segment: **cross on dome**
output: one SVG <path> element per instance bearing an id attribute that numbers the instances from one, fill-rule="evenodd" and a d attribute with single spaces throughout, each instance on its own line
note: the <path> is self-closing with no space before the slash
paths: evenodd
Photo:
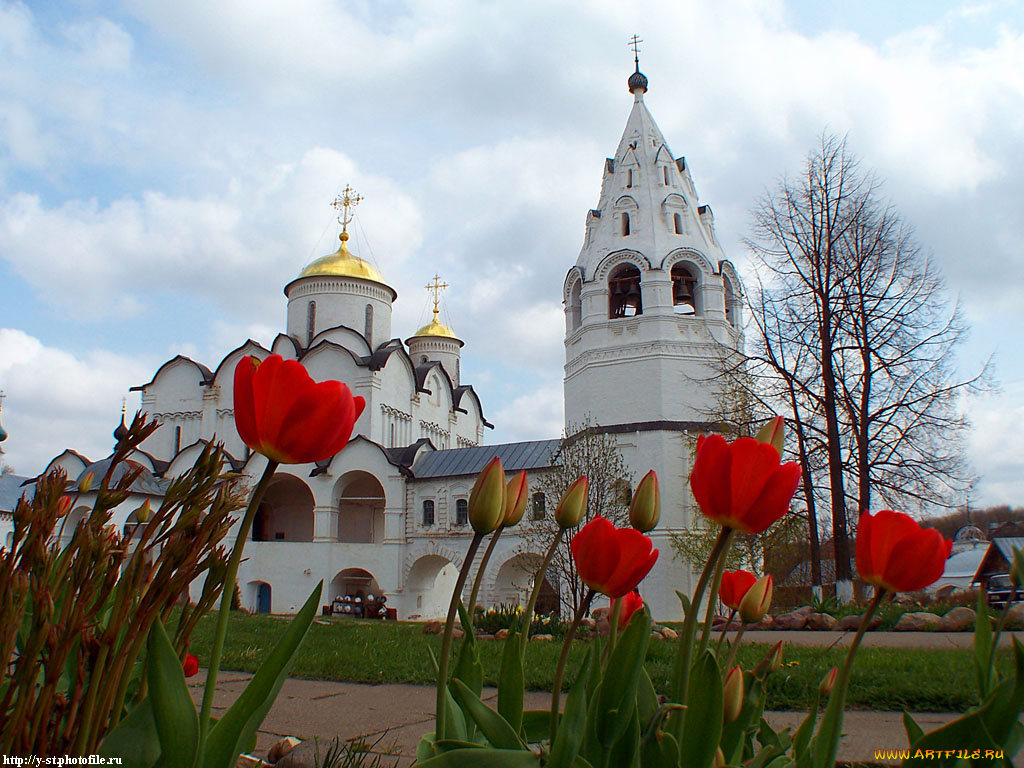
<path id="1" fill-rule="evenodd" d="M 450 286 L 446 283 L 441 283 L 439 277 L 436 273 L 431 283 L 425 286 L 426 290 L 433 292 L 433 322 L 437 324 L 438 320 L 440 295 L 443 290 Z"/>
<path id="2" fill-rule="evenodd" d="M 645 42 L 634 33 L 628 45 L 632 48 L 634 53 L 635 69 L 634 73 L 628 78 L 628 85 L 630 92 L 639 95 L 647 91 L 648 83 L 646 76 L 641 73 L 639 69 L 639 61 L 638 57 L 639 51 L 639 43 Z"/>
<path id="3" fill-rule="evenodd" d="M 330 204 L 338 212 L 337 217 L 338 221 L 342 226 L 342 240 L 347 239 L 347 225 L 354 219 L 354 212 L 352 209 L 360 203 L 364 198 L 355 191 L 350 185 L 347 185 L 341 194 Z"/>

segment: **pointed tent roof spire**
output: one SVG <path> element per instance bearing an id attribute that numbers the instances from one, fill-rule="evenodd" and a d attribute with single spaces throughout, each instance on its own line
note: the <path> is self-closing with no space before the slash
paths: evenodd
<path id="1" fill-rule="evenodd" d="M 644 41 L 634 34 L 629 44 L 632 48 L 634 53 L 635 69 L 634 73 L 629 77 L 628 82 L 629 91 L 635 94 L 637 99 L 641 99 L 643 93 L 647 91 L 648 85 L 648 80 L 644 74 L 640 72 L 638 55 L 639 51 L 639 44 Z"/>

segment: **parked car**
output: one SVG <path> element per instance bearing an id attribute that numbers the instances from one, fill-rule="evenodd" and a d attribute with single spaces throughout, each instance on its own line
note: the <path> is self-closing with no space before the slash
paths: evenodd
<path id="1" fill-rule="evenodd" d="M 994 609 L 1001 609 L 1008 603 L 1013 604 L 1024 600 L 1024 591 L 1020 588 L 1015 588 L 1011 582 L 1008 574 L 1000 574 L 989 577 L 987 592 L 987 601 L 989 606 Z"/>

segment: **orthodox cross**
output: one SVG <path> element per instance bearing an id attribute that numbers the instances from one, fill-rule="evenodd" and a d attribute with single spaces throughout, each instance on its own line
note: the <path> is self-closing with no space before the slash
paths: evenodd
<path id="1" fill-rule="evenodd" d="M 354 217 L 354 212 L 352 209 L 361 202 L 364 198 L 347 184 L 341 195 L 337 196 L 331 205 L 338 213 L 338 220 L 343 228 L 343 233 L 347 233 L 347 224 L 351 222 Z"/>
<path id="2" fill-rule="evenodd" d="M 636 67 L 636 71 L 639 71 L 638 57 L 639 49 L 639 44 L 643 42 L 635 33 L 628 44 L 632 48 L 634 52 L 634 56 Z"/>
<path id="3" fill-rule="evenodd" d="M 432 280 L 432 283 L 425 286 L 426 289 L 433 292 L 433 322 L 437 324 L 437 319 L 439 312 L 438 306 L 439 304 L 440 293 L 445 289 L 450 286 L 446 283 L 441 283 L 439 277 L 436 273 Z"/>

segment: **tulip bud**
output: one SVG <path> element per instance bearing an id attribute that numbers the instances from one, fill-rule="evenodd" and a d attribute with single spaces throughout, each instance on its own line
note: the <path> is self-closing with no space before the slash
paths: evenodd
<path id="1" fill-rule="evenodd" d="M 619 618 L 619 629 L 625 629 L 634 613 L 643 610 L 644 604 L 638 590 L 634 589 L 621 598 Z"/>
<path id="2" fill-rule="evenodd" d="M 504 471 L 500 460 L 496 455 L 484 468 L 478 476 L 471 493 L 468 505 L 468 520 L 477 534 L 486 534 L 492 532 L 502 523 L 505 513 L 507 491 Z"/>
<path id="3" fill-rule="evenodd" d="M 583 475 L 573 483 L 561 498 L 555 512 L 555 520 L 562 529 L 578 526 L 584 516 L 587 506 L 588 484 L 587 476 Z"/>
<path id="4" fill-rule="evenodd" d="M 712 768 L 724 768 L 726 762 L 724 754 L 721 748 L 722 747 L 718 747 L 713 760 L 713 764 Z"/>
<path id="5" fill-rule="evenodd" d="M 94 479 L 93 472 L 89 471 L 79 480 L 78 487 L 78 491 L 81 493 L 87 493 L 92 487 Z"/>
<path id="6" fill-rule="evenodd" d="M 838 673 L 838 668 L 834 666 L 825 675 L 819 685 L 819 691 L 822 696 L 826 696 L 830 695 L 835 684 Z"/>
<path id="7" fill-rule="evenodd" d="M 728 672 L 724 684 L 723 709 L 725 723 L 734 722 L 739 716 L 742 708 L 744 695 L 744 681 L 742 668 L 737 665 Z"/>
<path id="8" fill-rule="evenodd" d="M 759 442 L 772 444 L 782 456 L 784 445 L 784 418 L 781 416 L 776 416 L 759 430 L 755 438 Z"/>
<path id="9" fill-rule="evenodd" d="M 772 649 L 768 670 L 770 672 L 777 672 L 781 667 L 784 654 L 784 645 L 783 641 L 778 641 Z"/>
<path id="10" fill-rule="evenodd" d="M 152 513 L 152 507 L 149 499 L 146 499 L 143 504 L 134 511 L 135 520 L 139 523 L 145 523 L 150 520 Z"/>
<path id="11" fill-rule="evenodd" d="M 779 641 L 774 645 L 762 659 L 755 668 L 753 672 L 755 678 L 759 679 L 763 679 L 769 674 L 776 671 L 781 667 L 783 654 L 783 642 Z"/>
<path id="12" fill-rule="evenodd" d="M 748 590 L 740 602 L 738 608 L 739 613 L 743 621 L 747 623 L 752 623 L 762 620 L 770 606 L 773 594 L 773 581 L 771 575 L 765 575 L 756 581 Z"/>
<path id="13" fill-rule="evenodd" d="M 511 527 L 517 524 L 523 517 L 528 497 L 528 484 L 525 470 L 521 472 L 508 481 L 506 496 L 506 505 L 503 523 L 503 527 Z"/>
<path id="14" fill-rule="evenodd" d="M 198 673 L 199 669 L 199 663 L 197 657 L 189 653 L 186 657 L 183 663 L 183 672 L 185 677 L 191 677 Z"/>
<path id="15" fill-rule="evenodd" d="M 70 511 L 72 503 L 71 497 L 67 495 L 62 495 L 57 502 L 57 517 L 59 518 L 65 516 Z"/>
<path id="16" fill-rule="evenodd" d="M 651 469 L 641 480 L 635 491 L 630 505 L 629 516 L 631 526 L 635 529 L 645 533 L 653 529 L 657 524 L 660 518 L 660 494 L 656 472 Z"/>

